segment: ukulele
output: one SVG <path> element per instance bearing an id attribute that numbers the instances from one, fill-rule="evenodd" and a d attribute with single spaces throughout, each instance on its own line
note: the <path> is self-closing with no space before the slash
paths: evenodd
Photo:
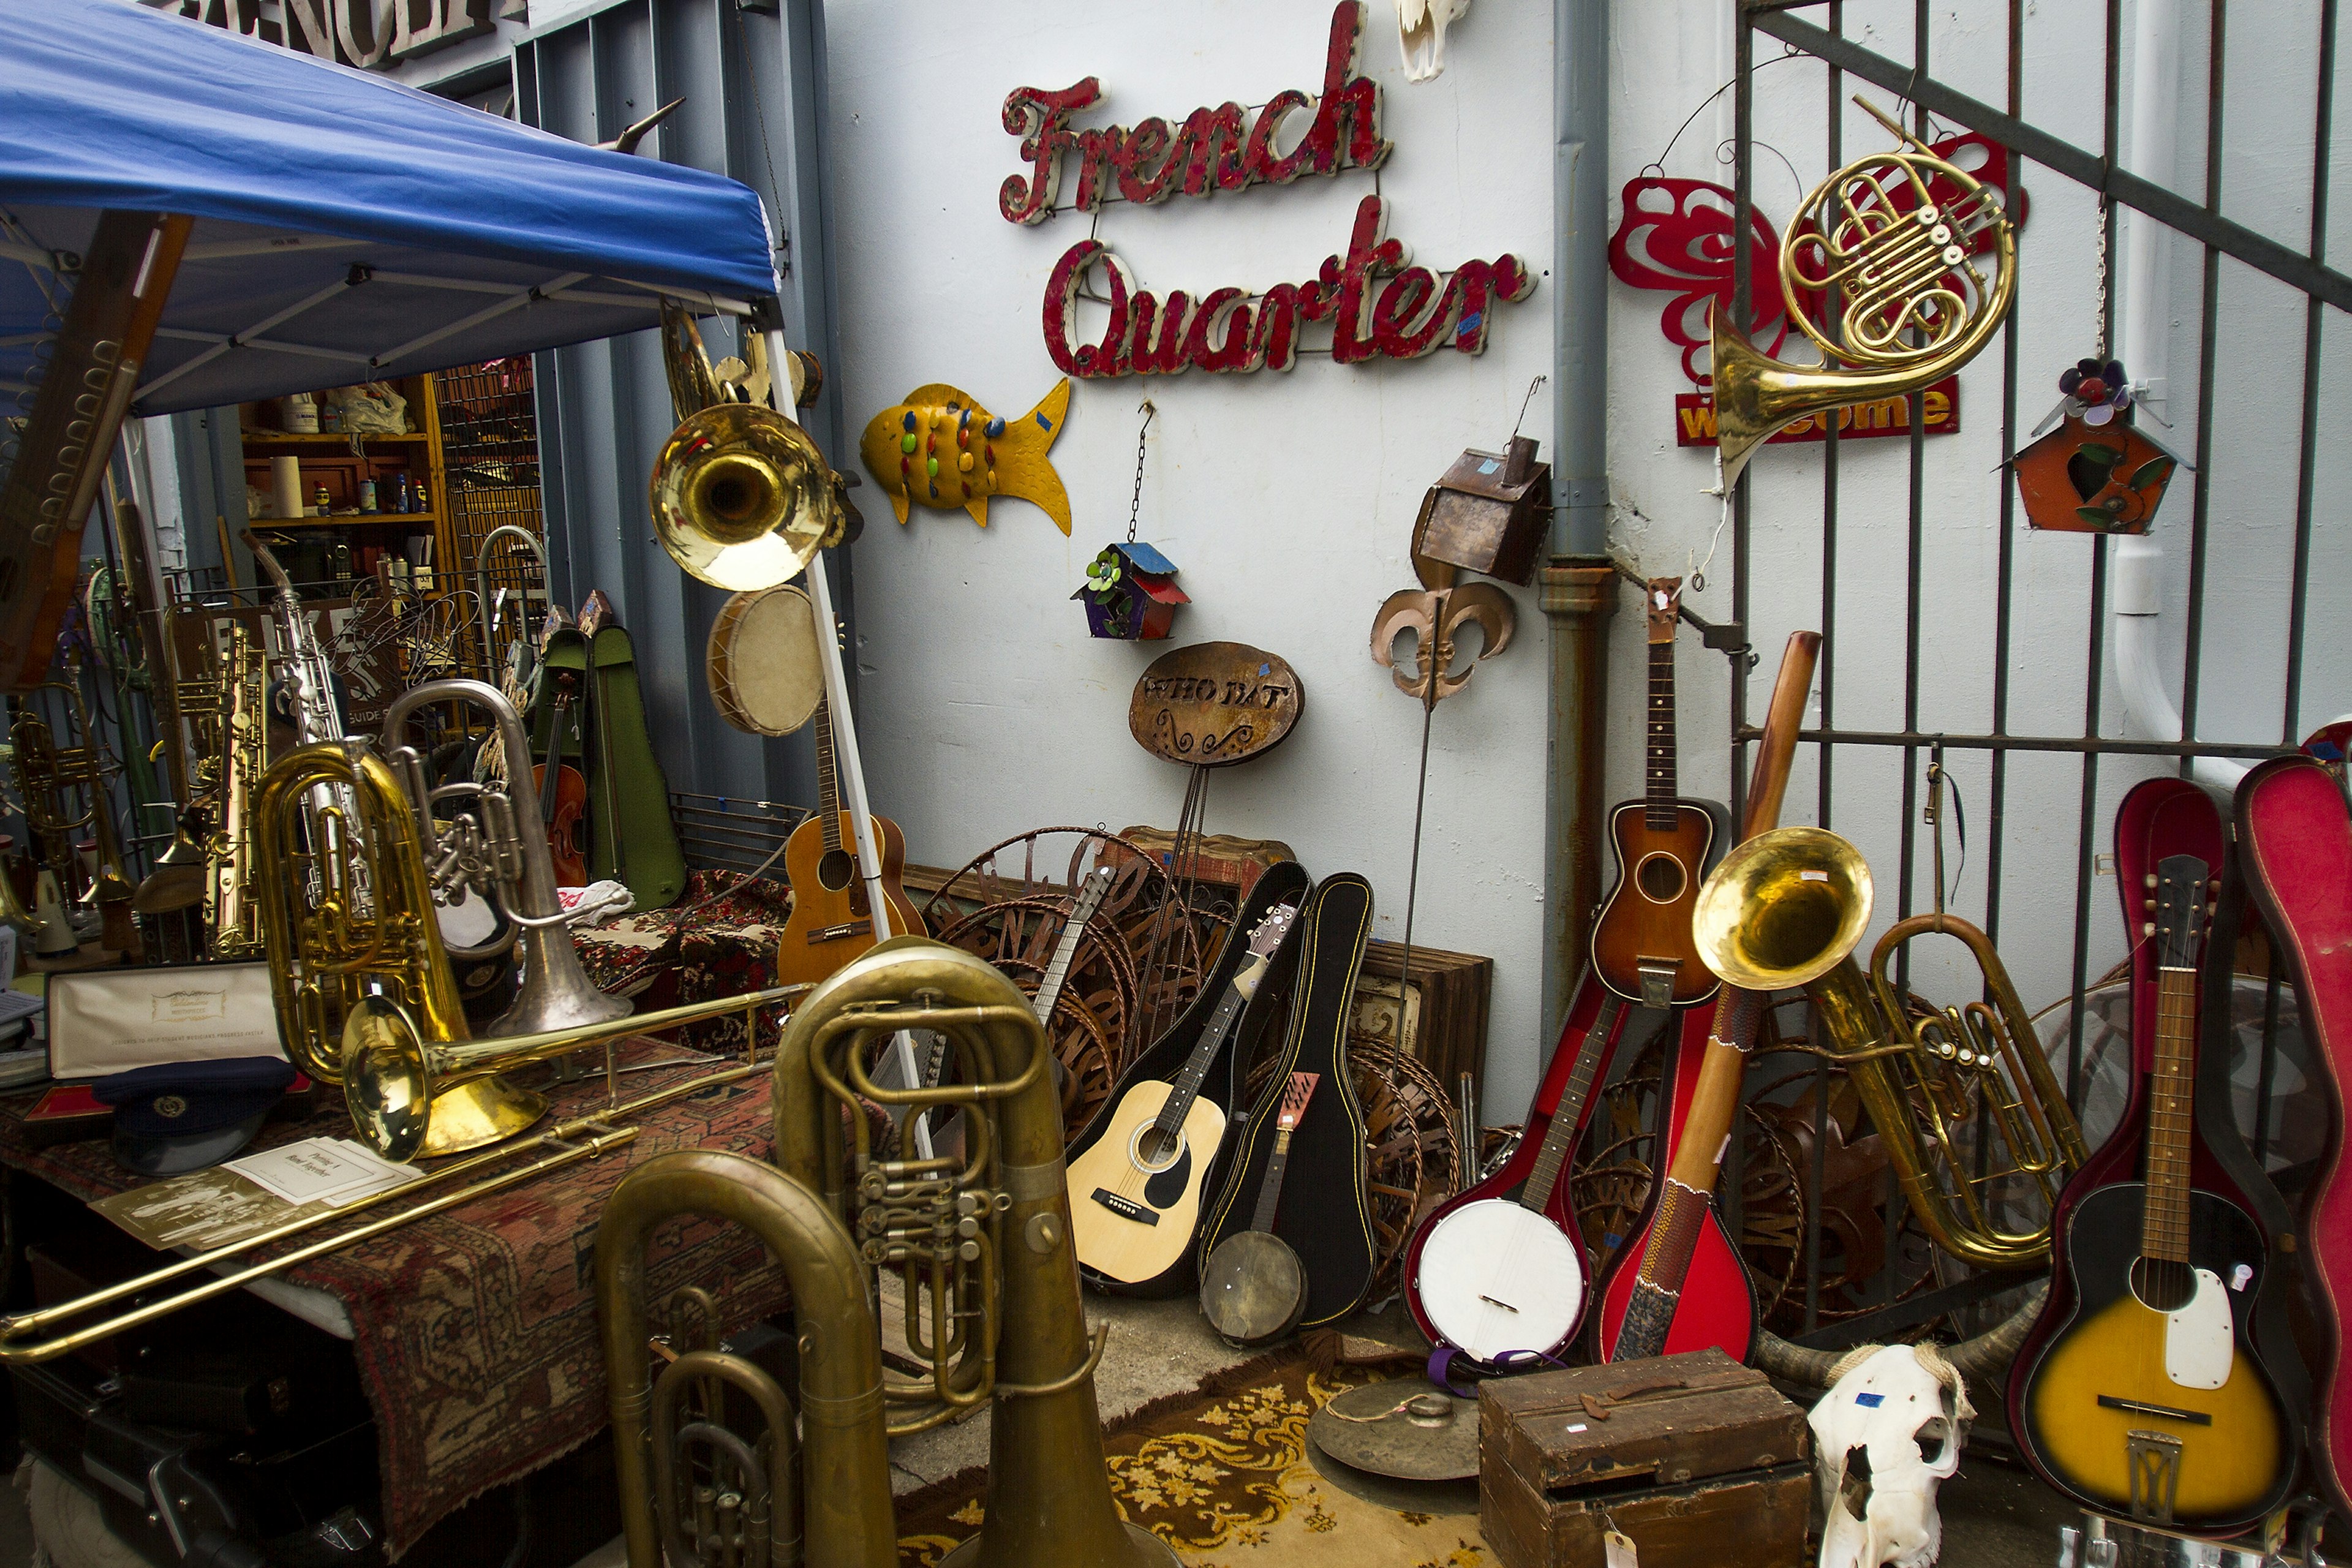
<path id="1" fill-rule="evenodd" d="M 577 694 L 577 677 L 569 670 L 558 673 L 549 734 L 547 761 L 534 767 L 533 777 L 557 885 L 581 888 L 588 882 L 584 837 L 588 799 L 585 779 L 577 769 L 562 761 L 563 736 L 569 727 L 576 745 L 579 736 L 572 709 Z"/>
<path id="2" fill-rule="evenodd" d="M 2053 1485 L 2095 1511 L 2203 1532 L 2249 1523 L 2283 1503 L 2294 1479 L 2297 1441 L 2250 1331 L 2267 1251 L 2260 1226 L 2238 1203 L 2193 1183 L 2192 1163 L 2199 954 L 2209 894 L 2209 863 L 2195 855 L 2174 854 L 2158 864 L 2138 937 L 2153 945 L 2158 968 L 2156 1054 L 2148 1079 L 2142 1179 L 2113 1183 L 2070 1199 L 2059 1228 L 2074 1298 L 2058 1329 L 2021 1358 L 2013 1376 L 2012 1408 L 2023 1417 L 2016 1436 L 2033 1468 Z"/>
<path id="3" fill-rule="evenodd" d="M 1200 1217 L 1203 1183 L 1225 1133 L 1226 1116 L 1214 1103 L 1200 1099 L 1200 1089 L 1296 919 L 1297 909 L 1287 904 L 1274 907 L 1251 932 L 1245 957 L 1231 980 L 1176 1080 L 1142 1079 L 1128 1088 L 1101 1134 L 1067 1169 L 1075 1249 L 1082 1266 L 1113 1280 L 1129 1285 L 1155 1279 L 1181 1262 L 1191 1247 Z"/>
<path id="4" fill-rule="evenodd" d="M 1491 1367 L 1514 1351 L 1556 1354 L 1572 1339 L 1585 1314 L 1590 1294 L 1589 1267 L 1561 1175 L 1583 1127 L 1591 1087 L 1606 1066 L 1629 1013 L 1624 1000 L 1591 983 L 1589 971 L 1562 1030 L 1560 1044 L 1528 1120 L 1541 1124 L 1498 1173 L 1444 1203 L 1415 1232 L 1406 1258 L 1404 1292 L 1409 1309 L 1424 1335 Z"/>
<path id="5" fill-rule="evenodd" d="M 1612 813 L 1612 833 L 1618 870 L 1615 886 L 1596 923 L 1590 946 L 1594 971 L 1614 994 L 1654 1008 L 1697 1004 L 1714 994 L 1718 983 L 1697 954 L 1692 933 L 1692 910 L 1717 836 L 1716 818 L 1706 804 L 1678 796 L 1675 693 L 1675 642 L 1682 579 L 1656 578 L 1645 589 L 1649 661 L 1645 793 L 1642 799 L 1621 803 Z"/>
<path id="6" fill-rule="evenodd" d="M 906 845 L 897 823 L 877 815 L 869 818 L 879 857 L 889 931 L 877 934 L 866 887 L 853 849 L 854 827 L 850 815 L 841 806 L 829 706 L 820 699 L 814 722 L 820 800 L 818 814 L 794 829 L 785 850 L 786 875 L 793 895 L 792 913 L 779 940 L 778 984 L 819 983 L 889 935 L 924 931 L 921 920 L 902 888 Z"/>
<path id="7" fill-rule="evenodd" d="M 1220 1335 L 1237 1346 L 1261 1345 L 1288 1333 L 1297 1323 L 1307 1303 L 1307 1278 L 1295 1250 L 1274 1232 L 1291 1138 L 1322 1074 L 1295 1071 L 1289 1078 L 1277 1114 L 1276 1140 L 1265 1170 L 1250 1229 L 1228 1236 L 1211 1251 L 1202 1268 L 1201 1302 L 1203 1314 Z"/>

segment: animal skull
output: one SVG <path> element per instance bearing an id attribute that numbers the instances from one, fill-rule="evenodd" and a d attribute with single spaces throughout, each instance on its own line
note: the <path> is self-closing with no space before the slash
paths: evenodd
<path id="1" fill-rule="evenodd" d="M 1820 1568 L 1930 1568 L 1940 1553 L 1940 1523 L 1935 1504 L 1938 1485 L 1955 1473 L 1972 1411 L 1960 1373 L 1930 1344 L 1857 1348 L 1832 1367 L 1833 1385 L 1807 1417 L 1816 1443 L 1816 1473 L 1824 1514 Z"/>
<path id="2" fill-rule="evenodd" d="M 1397 0 L 1401 49 L 1408 80 L 1418 82 L 1433 79 L 1444 69 L 1444 43 L 1448 26 L 1466 14 L 1470 0 Z"/>

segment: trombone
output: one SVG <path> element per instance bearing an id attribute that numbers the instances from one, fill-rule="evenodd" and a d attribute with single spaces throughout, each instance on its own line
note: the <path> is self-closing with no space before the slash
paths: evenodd
<path id="1" fill-rule="evenodd" d="M 1874 889 L 1868 864 L 1850 842 L 1822 828 L 1793 826 L 1754 836 L 1728 854 L 1703 885 L 1692 915 L 1700 956 L 1725 983 L 1762 994 L 1801 986 L 1813 1004 L 1828 1043 L 1819 1053 L 1843 1067 L 1882 1140 L 1900 1188 L 1931 1238 L 1949 1255 L 1974 1268 L 2011 1271 L 2038 1266 L 2049 1254 L 2051 1220 L 2027 1230 L 2005 1229 L 1994 1215 L 1990 1190 L 2005 1178 L 2025 1178 L 2053 1214 L 2066 1174 L 2088 1158 L 2078 1124 L 2036 1041 L 2030 1018 L 1988 936 L 1971 922 L 1941 912 L 1908 917 L 1879 938 L 1866 974 L 1851 957 L 1870 916 Z M 1936 1010 L 1916 1021 L 1887 972 L 1904 944 L 1930 931 L 1953 935 L 1970 949 L 1992 1001 Z M 1964 1171 L 1958 1152 L 1980 1107 L 2011 1163 L 1980 1172 Z"/>

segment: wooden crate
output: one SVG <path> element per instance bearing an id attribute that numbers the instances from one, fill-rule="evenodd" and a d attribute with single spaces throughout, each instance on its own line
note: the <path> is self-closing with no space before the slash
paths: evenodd
<path id="1" fill-rule="evenodd" d="M 1603 1568 L 1606 1535 L 1612 1528 L 1633 1540 L 1643 1568 L 1712 1568 L 1735 1560 L 1745 1568 L 1799 1568 L 1805 1561 L 1811 1482 L 1803 1411 L 1772 1389 L 1763 1375 L 1711 1349 L 1689 1354 L 1490 1380 L 1480 1388 L 1481 1531 L 1505 1568 Z"/>
<path id="2" fill-rule="evenodd" d="M 1355 997 L 1349 1038 L 1394 1047 L 1401 1034 L 1407 1052 L 1433 1070 L 1449 1097 L 1456 1094 L 1459 1075 L 1467 1072 L 1475 1083 L 1481 1083 L 1494 965 L 1490 958 L 1427 947 L 1416 942 L 1412 953 L 1412 983 L 1399 1019 L 1399 988 L 1404 953 L 1401 944 L 1375 940 L 1369 943 Z"/>

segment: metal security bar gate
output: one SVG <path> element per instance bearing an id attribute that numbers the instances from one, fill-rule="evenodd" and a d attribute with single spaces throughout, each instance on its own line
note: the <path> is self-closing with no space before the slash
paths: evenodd
<path id="1" fill-rule="evenodd" d="M 2158 582 L 2165 621 L 2181 626 L 2178 740 L 2126 732 L 2109 649 L 2119 542 L 2104 535 L 2043 534 L 2031 547 L 2011 475 L 1980 463 L 1960 477 L 1928 454 L 1922 394 L 1912 394 L 1900 538 L 1886 507 L 1852 500 L 1854 462 L 1828 430 L 1817 468 L 1759 453 L 1731 500 L 1731 614 L 1769 663 L 1783 630 L 1811 625 L 1824 634 L 1814 713 L 1802 731 L 1815 820 L 1858 841 L 1878 871 L 1878 925 L 1934 905 L 1935 843 L 1923 843 L 1924 763 L 1946 768 L 1976 815 L 1975 875 L 1951 904 L 1993 934 L 2026 994 L 2063 1006 L 2063 1078 L 2080 1107 L 2090 1090 L 2085 1033 L 2103 1022 L 2084 994 L 2123 949 L 2116 891 L 2101 884 L 2116 795 L 2153 764 L 2191 773 L 2289 751 L 2352 700 L 2347 626 L 2345 416 L 2328 412 L 2321 366 L 2331 331 L 2341 349 L 2352 277 L 2327 263 L 2331 163 L 2352 156 L 2333 145 L 2338 0 L 2264 10 L 2257 45 L 2231 37 L 2227 0 L 2153 0 L 2183 31 L 2167 41 L 2144 18 L 2133 56 L 2152 38 L 2204 54 L 2205 91 L 2185 90 L 2166 110 L 2193 128 L 2204 96 L 2201 197 L 2191 200 L 2128 160 L 2122 139 L 2126 6 L 2106 0 L 2099 58 L 2035 57 L 2037 106 L 2056 91 L 2084 121 L 2092 81 L 2100 94 L 2095 147 L 2026 111 L 2030 28 L 2051 24 L 2046 6 L 1832 0 L 1736 0 L 1734 320 L 1750 321 L 1751 290 L 1779 289 L 1776 276 L 1754 277 L 1750 215 L 1759 151 L 1806 160 L 1799 134 L 1827 134 L 1809 185 L 1885 139 L 1847 100 L 1857 90 L 1902 115 L 1922 139 L 1974 131 L 2010 149 L 2005 194 L 2012 215 L 2030 187 L 2035 208 L 2018 236 L 2020 290 L 2007 326 L 1970 375 L 1998 364 L 2000 456 L 2017 453 L 2053 400 L 2056 374 L 2093 349 L 2091 313 L 2057 321 L 2034 292 L 2096 275 L 2099 342 L 2115 345 L 2118 291 L 2107 283 L 2124 217 L 2201 263 L 2194 305 L 2177 312 L 2194 344 L 2193 383 L 2171 376 L 2164 442 L 2195 467 L 2175 481 L 2154 531 L 2187 555 L 2184 583 Z M 1942 1280 L 1896 1304 L 1898 1259 L 1862 1296 L 1884 1310 L 1824 1326 L 1822 1308 L 1827 1068 L 1817 1067 L 1803 1253 L 1803 1327 L 1816 1344 L 1887 1336 L 1991 1291 L 1999 1279 Z M 2280 1164 L 2280 983 L 2268 979 L 2249 1128 L 2257 1157 Z M 2285 416 L 2250 426 L 2218 405 L 2234 335 L 2260 340 Z M 2248 168 L 2224 138 L 2233 114 L 2262 121 L 2262 189 L 2299 233 L 2224 210 L 2225 175 Z M 1734 820 L 1759 729 L 1738 655 L 1730 708 Z M 1953 546 L 1954 518 L 1986 506 L 1986 486 L 1999 490 L 1990 549 Z M 1921 992 L 1951 1002 L 1977 994 L 1958 973 L 1922 976 Z M 2260 49 L 2259 110 L 2230 68 L 2248 47 Z M 2284 196 L 2278 168 L 2308 153 L 2308 185 Z M 1758 49 L 1775 46 L 1798 63 L 1759 79 Z M 1724 1183 L 1738 1235 L 1745 1189 L 1735 1169 Z M 2306 108 L 2297 133 L 2284 131 L 2282 102 Z M 1784 542 L 1817 527 L 1817 558 Z M 1886 490 L 1891 443 L 1868 460 Z M 1881 51 L 1908 24 L 1908 58 Z M 1801 778 L 1783 820 L 1803 816 Z M 1888 1183 L 1887 1235 L 1900 1223 Z"/>

